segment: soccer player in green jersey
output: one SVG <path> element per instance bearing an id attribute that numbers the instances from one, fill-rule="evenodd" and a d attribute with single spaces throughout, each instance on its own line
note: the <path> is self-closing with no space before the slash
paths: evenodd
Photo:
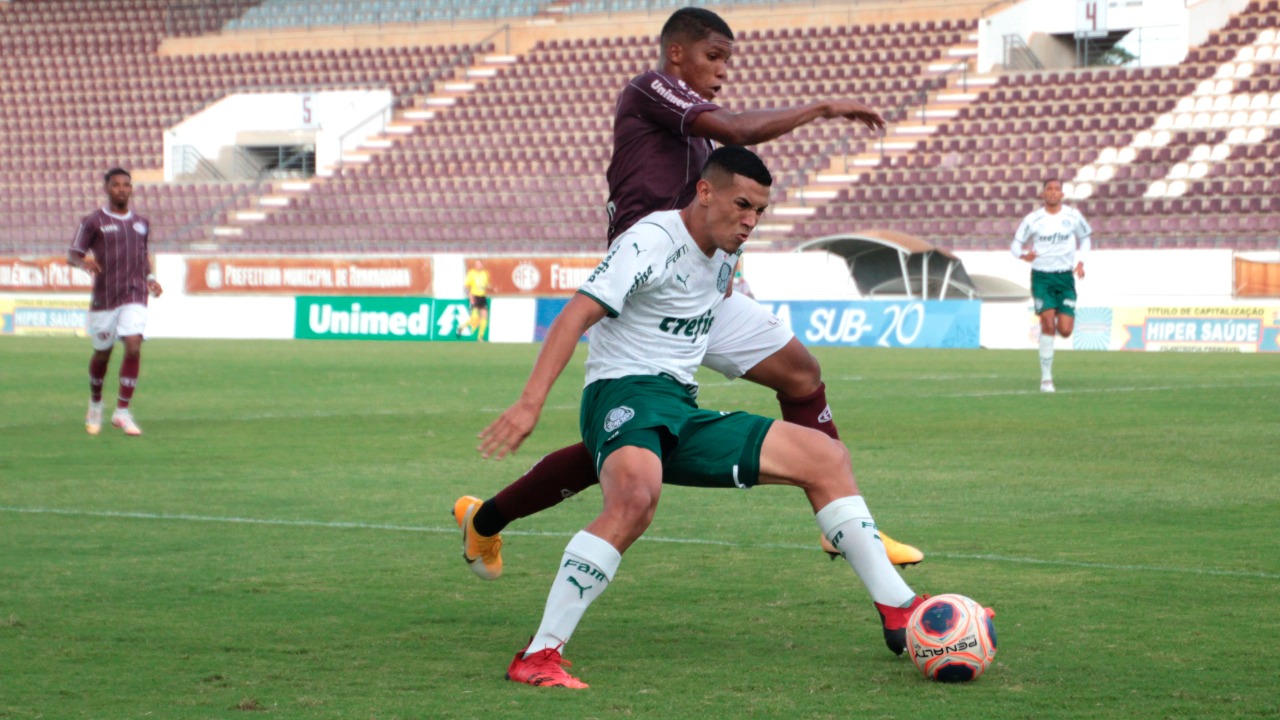
<path id="1" fill-rule="evenodd" d="M 1064 194 L 1061 181 L 1055 178 L 1044 181 L 1041 193 L 1043 206 L 1025 217 L 1016 232 L 1010 249 L 1015 256 L 1031 264 L 1031 292 L 1040 323 L 1039 355 L 1042 375 L 1040 390 L 1047 393 L 1055 392 L 1052 374 L 1055 336 L 1070 337 L 1074 328 L 1076 301 L 1075 278 L 1083 279 L 1085 275 L 1083 257 L 1091 247 L 1091 227 L 1079 211 L 1063 204 Z"/>
<path id="2" fill-rule="evenodd" d="M 905 619 L 922 599 L 904 582 L 891 563 L 855 481 L 847 447 L 817 429 L 742 412 L 722 413 L 697 407 L 694 374 L 701 363 L 742 248 L 768 204 L 772 176 L 757 155 L 739 146 L 715 149 L 703 170 L 693 201 L 683 209 L 653 212 L 624 232 L 554 322 L 520 398 L 482 432 L 481 454 L 500 457 L 517 449 L 534 428 L 552 386 L 569 361 L 582 334 L 591 327 L 580 421 L 581 434 L 600 477 L 603 511 L 568 543 L 552 584 L 540 626 L 528 645 L 517 653 L 506 671 L 509 680 L 544 687 L 587 688 L 585 683 L 565 671 L 561 652 L 587 608 L 614 581 L 624 552 L 643 534 L 653 517 L 664 484 L 747 489 L 759 484 L 792 485 L 805 492 L 823 536 L 839 550 L 868 590 L 881 617 L 886 643 L 899 654 L 905 645 Z"/>
<path id="3" fill-rule="evenodd" d="M 885 122 L 878 112 L 854 99 L 840 98 L 781 107 L 733 112 L 713 102 L 729 82 L 729 61 L 734 55 L 734 33 L 725 20 L 706 8 L 687 7 L 674 11 L 661 30 L 659 67 L 630 79 L 615 104 L 614 147 L 608 172 L 609 243 L 651 212 L 679 210 L 692 202 L 701 170 L 716 145 L 752 145 L 772 140 L 819 119 L 844 119 L 879 131 Z M 782 419 L 819 430 L 838 440 L 839 436 L 826 395 L 819 362 L 779 318 L 746 294 L 733 292 L 720 308 L 703 364 L 731 379 L 740 377 L 775 391 Z M 511 522 L 553 506 L 597 483 L 591 456 L 582 442 L 548 453 L 519 478 L 485 501 L 468 494 L 456 500 L 452 513 L 463 534 L 463 559 L 477 576 L 493 580 L 502 575 L 501 531 Z M 906 567 L 925 558 L 919 548 L 882 536 L 892 562 Z M 836 557 L 835 549 L 824 543 L 824 549 Z"/>

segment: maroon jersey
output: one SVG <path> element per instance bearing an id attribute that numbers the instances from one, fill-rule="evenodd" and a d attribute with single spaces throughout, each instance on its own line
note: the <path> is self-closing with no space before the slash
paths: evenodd
<path id="1" fill-rule="evenodd" d="M 90 309 L 94 311 L 108 310 L 132 303 L 147 305 L 148 295 L 146 279 L 149 268 L 148 248 L 149 224 L 147 219 L 131 211 L 123 216 L 100 209 L 82 219 L 69 252 L 83 257 L 91 251 L 102 271 L 96 275 L 91 295 Z"/>
<path id="2" fill-rule="evenodd" d="M 616 105 L 613 154 L 607 174 L 610 195 L 608 209 L 610 219 L 609 242 L 650 213 L 683 208 L 693 200 L 699 175 L 713 148 L 712 141 L 690 135 L 693 120 L 703 112 L 718 110 L 719 106 L 702 98 L 682 81 L 657 71 L 649 71 L 632 79 L 622 91 Z"/>

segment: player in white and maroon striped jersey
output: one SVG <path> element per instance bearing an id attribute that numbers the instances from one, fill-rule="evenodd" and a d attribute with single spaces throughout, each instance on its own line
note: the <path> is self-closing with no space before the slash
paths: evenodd
<path id="1" fill-rule="evenodd" d="M 129 409 L 139 374 L 141 350 L 147 318 L 148 296 L 159 297 L 163 291 L 154 274 L 149 251 L 150 224 L 146 218 L 133 212 L 129 206 L 132 192 L 131 175 L 123 168 L 112 168 L 104 176 L 104 190 L 108 200 L 107 205 L 82 219 L 68 254 L 68 263 L 89 272 L 94 277 L 88 323 L 94 349 L 89 368 L 91 397 L 86 418 L 86 431 L 93 436 L 100 431 L 102 419 L 102 391 L 111 355 L 117 339 L 125 345 L 125 356 L 120 367 L 117 406 L 112 416 L 112 424 L 131 436 L 142 434 Z"/>

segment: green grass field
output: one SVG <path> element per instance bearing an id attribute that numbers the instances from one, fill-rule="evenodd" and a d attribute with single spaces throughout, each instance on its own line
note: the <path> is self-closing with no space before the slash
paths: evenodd
<path id="1" fill-rule="evenodd" d="M 489 496 L 545 452 L 575 440 L 581 366 L 575 361 L 554 393 L 539 429 L 515 459 L 483 462 L 474 451 L 476 433 L 517 395 L 537 347 L 374 343 L 157 341 L 147 344 L 134 412 L 146 435 L 132 439 L 107 426 L 97 438 L 83 433 L 88 341 L 0 337 L 0 718 L 241 718 L 248 712 L 287 718 L 1118 718 L 1259 718 L 1280 716 L 1276 614 L 1280 581 L 1280 373 L 1275 356 L 1058 353 L 1055 396 L 1041 396 L 1034 352 L 820 350 L 829 396 L 864 491 L 882 529 L 927 551 L 926 562 L 903 573 L 918 592 L 961 592 L 997 609 L 1000 653 L 988 673 L 970 686 L 937 686 L 885 649 L 871 602 L 849 568 L 816 551 L 817 529 L 799 491 L 775 487 L 743 492 L 669 488 L 647 537 L 628 552 L 613 587 L 590 609 L 565 653 L 589 691 L 540 690 L 503 681 L 506 664 L 537 626 L 552 573 L 567 540 L 600 509 L 595 489 L 511 527 L 504 550 L 507 575 L 488 584 L 465 569 L 448 509 L 460 493 Z M 769 391 L 704 373 L 703 407 L 778 412 Z M 107 386 L 114 397 L 117 356 Z"/>

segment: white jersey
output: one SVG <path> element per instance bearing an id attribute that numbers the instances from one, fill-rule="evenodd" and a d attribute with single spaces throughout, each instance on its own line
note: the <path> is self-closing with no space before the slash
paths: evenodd
<path id="1" fill-rule="evenodd" d="M 1074 271 L 1078 252 L 1080 261 L 1091 246 L 1091 227 L 1080 212 L 1074 208 L 1065 205 L 1056 213 L 1050 213 L 1042 207 L 1026 216 L 1017 230 L 1010 251 L 1019 258 L 1025 253 L 1024 246 L 1030 240 L 1037 257 L 1030 263 L 1033 270 L 1045 272 Z"/>
<path id="2" fill-rule="evenodd" d="M 649 214 L 616 239 L 606 257 L 578 290 L 603 305 L 608 315 L 591 329 L 586 369 L 586 383 L 627 376 L 667 374 L 683 385 L 694 386 L 694 374 L 705 354 L 716 311 L 733 276 L 739 253 L 729 254 L 717 249 L 710 258 L 702 252 L 689 234 L 677 210 Z"/>

